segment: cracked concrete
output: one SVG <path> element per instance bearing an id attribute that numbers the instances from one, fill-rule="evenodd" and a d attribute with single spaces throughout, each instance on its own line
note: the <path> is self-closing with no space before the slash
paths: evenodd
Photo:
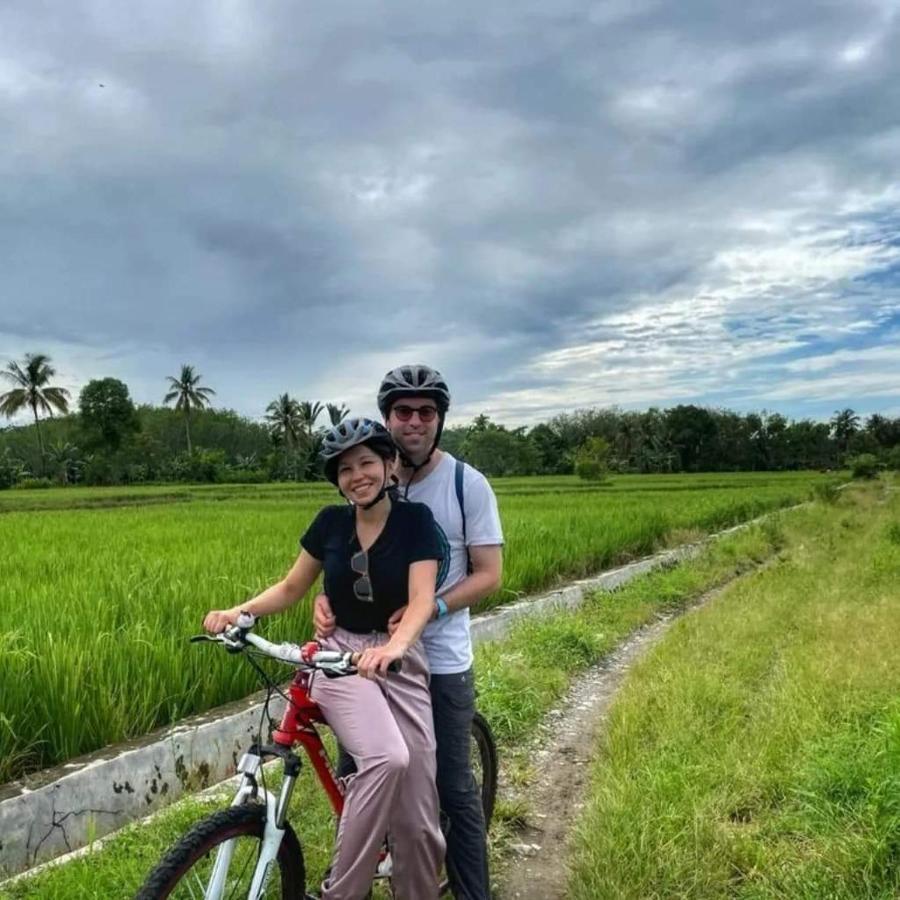
<path id="1" fill-rule="evenodd" d="M 234 774 L 238 760 L 258 732 L 263 694 L 257 694 L 192 718 L 139 739 L 108 748 L 0 787 L 0 877 L 12 875 L 86 845 L 90 840 L 104 836 L 171 803 L 181 795 L 216 784 Z M 502 638 L 513 623 L 524 616 L 547 615 L 551 610 L 576 607 L 594 591 L 610 591 L 640 575 L 696 555 L 708 541 L 750 525 L 749 521 L 698 543 L 663 552 L 539 596 L 524 599 L 473 619 L 473 639 L 477 642 Z M 273 716 L 280 715 L 283 700 L 272 701 Z"/>

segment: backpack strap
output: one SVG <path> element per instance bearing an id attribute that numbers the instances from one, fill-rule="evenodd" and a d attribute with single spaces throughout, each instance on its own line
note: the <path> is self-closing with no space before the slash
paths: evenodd
<path id="1" fill-rule="evenodd" d="M 466 528 L 466 514 L 464 502 L 464 477 L 465 463 L 457 458 L 455 466 L 455 489 L 462 520 L 462 525 L 463 541 L 466 552 L 467 562 L 466 574 L 471 574 L 473 570 L 466 540 L 467 533 Z"/>

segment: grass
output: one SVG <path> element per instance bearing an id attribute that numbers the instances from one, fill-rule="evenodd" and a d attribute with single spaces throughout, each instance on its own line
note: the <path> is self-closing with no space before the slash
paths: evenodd
<path id="1" fill-rule="evenodd" d="M 698 559 L 637 579 L 613 594 L 597 594 L 576 613 L 563 613 L 542 621 L 521 621 L 504 641 L 480 646 L 475 653 L 480 708 L 487 716 L 499 739 L 502 765 L 507 775 L 523 738 L 559 698 L 574 675 L 600 658 L 636 627 L 654 617 L 657 613 L 684 605 L 703 592 L 773 554 L 780 544 L 781 533 L 778 527 L 754 527 L 712 544 Z M 102 849 L 0 891 L 3 900 L 83 898 L 102 898 L 132 894 L 163 851 L 195 821 L 209 812 L 209 804 L 192 799 L 177 804 L 150 824 L 131 826 L 105 843 Z M 309 884 L 314 887 L 327 862 L 334 828 L 321 791 L 312 782 L 307 766 L 294 796 L 291 820 L 300 833 L 309 872 Z M 507 803 L 498 805 L 496 843 L 500 845 L 516 812 Z"/>
<path id="2" fill-rule="evenodd" d="M 900 896 L 900 538 L 900 501 L 877 486 L 846 491 L 838 501 L 797 512 L 785 520 L 786 557 L 780 563 L 732 585 L 708 607 L 679 621 L 647 660 L 636 668 L 614 707 L 594 770 L 592 794 L 578 826 L 571 859 L 572 875 L 566 896 L 578 900 L 605 898 L 887 898 Z"/>
<path id="3" fill-rule="evenodd" d="M 335 498 L 330 485 L 272 485 L 169 488 L 52 490 L 4 493 L 7 512 L 0 516 L 0 683 L 4 688 L 0 724 L 0 783 L 136 735 L 250 693 L 256 687 L 251 673 L 189 646 L 185 639 L 197 630 L 206 609 L 234 605 L 283 575 L 293 560 L 298 538 L 319 507 Z M 807 497 L 812 487 L 829 479 L 811 474 L 624 477 L 598 487 L 567 477 L 498 480 L 497 487 L 506 538 L 504 588 L 483 604 L 485 609 L 654 549 L 675 532 L 713 530 Z M 308 605 L 303 604 L 265 626 L 271 639 L 300 639 L 310 632 Z M 15 510 L 10 504 L 34 502 L 32 496 L 50 505 L 38 511 Z M 73 502 L 112 504 L 106 508 L 58 508 Z"/>

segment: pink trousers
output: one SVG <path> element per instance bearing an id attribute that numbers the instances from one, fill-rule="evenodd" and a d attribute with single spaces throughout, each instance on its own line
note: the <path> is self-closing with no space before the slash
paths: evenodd
<path id="1" fill-rule="evenodd" d="M 339 826 L 330 875 L 323 887 L 322 900 L 362 900 L 370 888 L 385 835 L 389 834 L 393 866 L 392 886 L 396 900 L 438 900 L 438 874 L 444 858 L 445 844 L 439 822 L 439 804 L 435 780 L 435 745 L 427 660 L 420 642 L 409 649 L 403 660 L 402 671 L 377 681 L 354 676 L 331 679 L 317 672 L 310 691 L 338 740 L 354 759 L 358 771 L 348 779 L 344 808 Z M 388 635 L 381 633 L 360 635 L 338 628 L 323 644 L 325 648 L 357 651 L 387 643 Z"/>

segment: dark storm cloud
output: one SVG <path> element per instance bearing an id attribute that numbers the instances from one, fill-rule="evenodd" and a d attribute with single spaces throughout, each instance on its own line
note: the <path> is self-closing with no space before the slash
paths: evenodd
<path id="1" fill-rule="evenodd" d="M 280 390 L 365 404 L 392 356 L 434 359 L 453 379 L 462 415 L 485 408 L 512 420 L 582 403 L 663 403 L 676 396 L 702 399 L 768 351 L 801 350 L 824 336 L 865 332 L 877 348 L 880 322 L 894 295 L 863 280 L 894 265 L 897 196 L 893 194 L 900 90 L 896 15 L 888 4 L 542 3 L 489 4 L 220 2 L 115 4 L 85 1 L 68 4 L 6 3 L 0 13 L 0 247 L 0 357 L 48 347 L 75 382 L 106 373 L 127 376 L 139 398 L 157 400 L 163 375 L 195 360 L 225 403 L 255 414 Z M 801 376 L 775 367 L 768 378 Z"/>

